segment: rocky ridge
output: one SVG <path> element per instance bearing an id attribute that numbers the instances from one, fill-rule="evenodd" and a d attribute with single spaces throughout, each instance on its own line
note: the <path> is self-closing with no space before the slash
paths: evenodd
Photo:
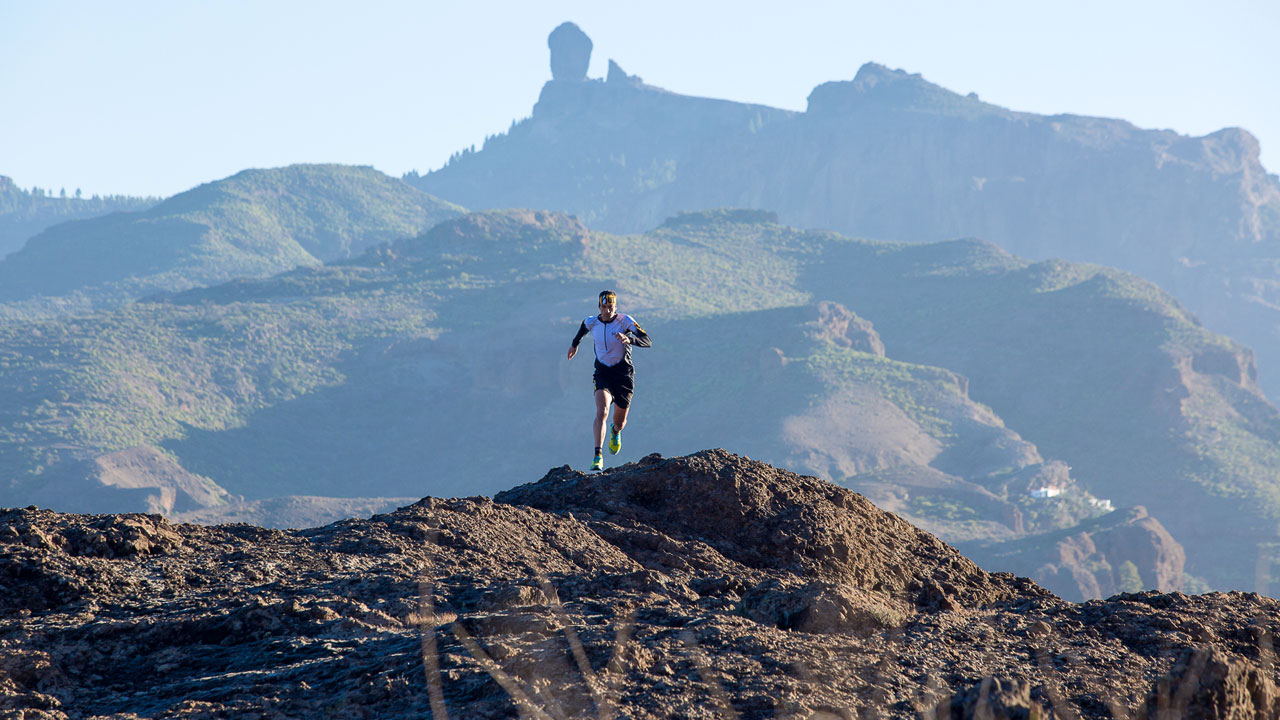
<path id="1" fill-rule="evenodd" d="M 984 572 L 955 550 L 844 489 L 716 449 L 670 459 L 654 456 L 593 476 L 558 467 L 540 481 L 490 498 L 426 499 L 393 512 L 302 531 L 172 525 L 155 515 L 76 516 L 29 508 L 0 512 L 0 716 L 17 718 L 116 717 L 688 717 L 1107 717 L 1274 717 L 1276 671 L 1271 642 L 1279 626 L 1276 600 L 1251 594 L 1131 594 L 1078 605 L 1064 602 L 1026 579 Z"/>

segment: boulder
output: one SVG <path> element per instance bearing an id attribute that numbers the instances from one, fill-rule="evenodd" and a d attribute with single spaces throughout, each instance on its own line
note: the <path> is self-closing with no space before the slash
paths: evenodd
<path id="1" fill-rule="evenodd" d="M 1277 702 L 1276 687 L 1271 677 L 1252 664 L 1217 648 L 1187 648 L 1180 653 L 1170 674 L 1156 683 L 1147 699 L 1142 717 L 1154 720 L 1169 718 L 1197 718 L 1201 720 L 1260 720 L 1277 717 L 1280 707 Z"/>
<path id="2" fill-rule="evenodd" d="M 960 691 L 939 705 L 932 716 L 939 719 L 958 720 L 998 719 L 1003 720 L 1031 720 L 1050 717 L 1043 707 L 1031 698 L 1031 685 L 1027 681 L 987 677 L 980 682 Z"/>

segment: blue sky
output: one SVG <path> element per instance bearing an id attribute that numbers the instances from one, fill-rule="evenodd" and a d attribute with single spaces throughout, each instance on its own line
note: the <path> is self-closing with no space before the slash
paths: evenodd
<path id="1" fill-rule="evenodd" d="M 392 175 L 437 168 L 455 152 L 528 115 L 549 72 L 546 35 L 563 20 L 576 21 L 595 42 L 590 76 L 602 77 L 609 57 L 645 81 L 677 92 L 801 109 L 814 85 L 851 77 L 868 60 L 920 74 L 933 83 L 1017 110 L 1120 117 L 1142 126 L 1202 135 L 1227 126 L 1242 126 L 1259 138 L 1268 171 L 1280 171 L 1280 41 L 1280 3 L 1274 2 L 948 2 L 557 2 L 327 2 L 321 1 L 117 2 L 0 0 L 0 171 L 23 187 L 66 188 L 68 192 L 169 195 L 247 168 L 315 161 L 370 165 Z"/>

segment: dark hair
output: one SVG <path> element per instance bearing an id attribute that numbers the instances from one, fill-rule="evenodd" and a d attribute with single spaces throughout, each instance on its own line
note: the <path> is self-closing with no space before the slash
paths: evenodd
<path id="1" fill-rule="evenodd" d="M 612 299 L 616 304 L 617 296 L 615 292 L 611 290 L 603 290 L 599 295 L 599 303 L 602 304 L 608 299 Z"/>

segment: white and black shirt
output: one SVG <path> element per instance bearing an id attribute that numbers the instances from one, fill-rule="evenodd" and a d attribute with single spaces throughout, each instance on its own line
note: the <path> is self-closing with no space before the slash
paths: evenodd
<path id="1" fill-rule="evenodd" d="M 630 348 L 632 344 L 638 347 L 651 347 L 651 340 L 631 316 L 617 313 L 610 322 L 606 323 L 597 316 L 592 316 L 585 319 L 579 329 L 571 345 L 576 348 L 583 337 L 588 334 L 592 336 L 597 361 L 606 366 L 613 366 L 621 362 L 630 363 Z M 631 343 L 624 343 L 616 337 L 616 333 L 625 333 L 629 338 Z"/>

